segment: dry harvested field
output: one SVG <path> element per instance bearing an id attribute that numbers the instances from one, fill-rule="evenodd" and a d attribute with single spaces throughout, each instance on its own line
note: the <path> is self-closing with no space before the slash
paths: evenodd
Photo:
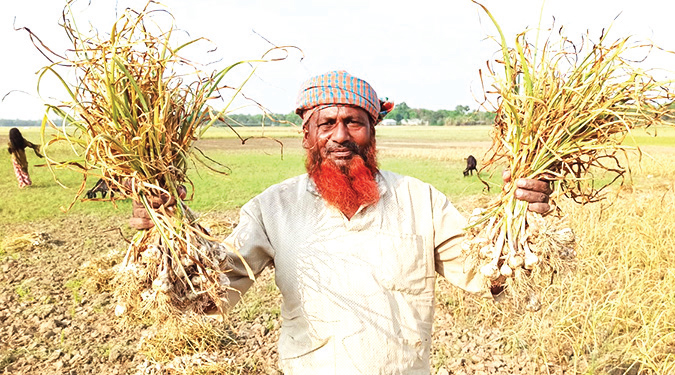
<path id="1" fill-rule="evenodd" d="M 605 202 L 580 207 L 560 198 L 579 243 L 577 269 L 568 275 L 556 275 L 542 297 L 543 309 L 534 313 L 480 299 L 457 290 L 440 278 L 438 282 L 432 361 L 433 374 L 675 374 L 675 268 L 671 265 L 675 255 L 675 220 L 671 212 L 675 204 L 675 148 L 656 145 L 645 149 L 656 158 L 644 157 L 641 164 L 635 164 L 633 181 L 611 191 Z M 134 231 L 126 223 L 130 212 L 121 210 L 100 214 L 85 212 L 67 214 L 56 212 L 51 217 L 28 220 L 3 220 L 0 228 L 0 374 L 278 374 L 276 348 L 281 300 L 273 280 L 273 269 L 267 270 L 225 322 L 210 318 L 170 322 L 128 321 L 117 317 L 109 283 L 113 266 L 121 260 Z M 430 161 L 448 164 L 454 175 L 461 172 L 466 154 L 482 155 L 490 144 L 484 139 L 432 139 L 382 134 L 378 142 L 383 168 L 401 168 L 397 160 L 404 159 L 412 164 Z M 204 210 L 201 219 L 220 238 L 228 234 L 237 221 L 237 208 Z M 458 194 L 447 192 L 464 212 L 492 198 L 475 182 Z M 278 150 L 276 141 L 259 139 L 249 141 L 246 152 L 272 154 Z M 199 142 L 204 151 L 231 150 L 238 140 L 209 139 Z M 298 137 L 283 139 L 286 156 L 302 153 Z M 9 171 L 0 182 L 5 189 L 17 189 Z M 45 181 L 28 190 L 34 200 L 49 199 L 38 193 Z M 3 168 L 7 168 L 8 157 L 2 156 Z"/>

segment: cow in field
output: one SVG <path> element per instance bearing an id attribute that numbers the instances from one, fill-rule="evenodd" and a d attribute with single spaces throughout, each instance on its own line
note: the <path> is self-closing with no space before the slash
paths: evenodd
<path id="1" fill-rule="evenodd" d="M 478 173 L 477 168 L 477 162 L 476 158 L 472 155 L 469 155 L 466 160 L 467 164 L 466 168 L 463 172 L 464 177 L 471 175 L 472 175 L 473 171 L 477 171 L 475 172 Z"/>
<path id="2" fill-rule="evenodd" d="M 96 199 L 97 193 L 101 193 L 101 198 L 105 198 L 108 192 L 110 192 L 110 197 L 113 198 L 115 192 L 111 189 L 109 189 L 108 185 L 104 179 L 100 179 L 96 182 L 95 186 L 86 192 L 87 199 Z"/>

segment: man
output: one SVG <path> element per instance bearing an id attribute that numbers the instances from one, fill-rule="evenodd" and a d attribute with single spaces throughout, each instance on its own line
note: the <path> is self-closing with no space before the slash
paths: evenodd
<path id="1" fill-rule="evenodd" d="M 279 344 L 280 367 L 287 374 L 430 374 L 429 358 L 433 312 L 435 274 L 439 273 L 455 285 L 470 292 L 487 293 L 487 281 L 480 275 L 465 268 L 460 246 L 466 221 L 442 193 L 422 181 L 377 169 L 375 126 L 392 106 L 381 102 L 368 83 L 343 71 L 335 71 L 312 78 L 303 85 L 299 95 L 297 112 L 303 119 L 303 147 L 307 150 L 306 167 L 308 173 L 287 180 L 269 188 L 242 207 L 239 223 L 225 243 L 240 253 L 256 276 L 268 265 L 274 265 L 276 282 L 283 296 L 282 323 Z M 521 180 L 518 195 L 532 204 L 531 210 L 548 211 L 548 185 L 541 181 Z M 237 292 L 231 294 L 230 301 L 233 306 L 253 283 L 238 256 L 232 255 L 231 285 Z"/>

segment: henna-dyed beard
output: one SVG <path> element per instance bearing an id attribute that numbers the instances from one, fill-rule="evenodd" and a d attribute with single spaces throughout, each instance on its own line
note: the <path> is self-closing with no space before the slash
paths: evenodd
<path id="1" fill-rule="evenodd" d="M 375 143 L 374 139 L 368 146 L 361 148 L 352 141 L 339 146 L 343 148 L 348 148 L 356 154 L 343 166 L 338 166 L 332 159 L 322 157 L 322 151 L 318 146 L 309 150 L 306 162 L 306 170 L 315 183 L 318 191 L 327 202 L 336 207 L 350 218 L 362 205 L 371 205 L 377 203 L 379 199 L 379 192 L 375 177 L 377 166 Z"/>

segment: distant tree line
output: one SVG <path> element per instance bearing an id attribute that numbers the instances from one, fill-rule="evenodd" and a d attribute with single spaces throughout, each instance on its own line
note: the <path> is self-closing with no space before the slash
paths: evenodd
<path id="1" fill-rule="evenodd" d="M 41 126 L 41 120 L 31 120 L 9 119 L 0 119 L 0 126 L 5 127 L 18 127 L 16 128 L 22 127 Z"/>
<path id="2" fill-rule="evenodd" d="M 471 111 L 468 106 L 461 105 L 457 105 L 454 110 L 440 110 L 436 111 L 425 109 L 411 108 L 404 102 L 395 105 L 395 108 L 384 118 L 395 120 L 397 125 L 409 123 L 416 119 L 420 124 L 438 126 L 473 125 L 487 125 L 492 124 L 496 115 L 492 112 Z"/>
<path id="3" fill-rule="evenodd" d="M 227 116 L 227 123 L 233 126 L 291 126 L 292 124 L 301 125 L 301 119 L 297 114 L 293 113 L 287 114 L 269 114 L 265 116 L 261 114 L 252 115 L 244 114 L 233 114 Z M 41 120 L 0 119 L 0 127 L 22 127 L 41 126 Z M 226 124 L 220 121 L 217 121 L 214 126 L 226 126 Z"/>
<path id="4" fill-rule="evenodd" d="M 491 112 L 475 111 L 471 111 L 468 106 L 460 105 L 456 106 L 454 110 L 440 110 L 436 111 L 425 109 L 411 108 L 404 102 L 400 102 L 384 119 L 396 120 L 396 125 L 410 124 L 440 126 L 481 125 L 489 125 L 493 123 L 495 118 L 495 113 Z M 301 118 L 293 112 L 287 114 L 271 114 L 267 116 L 260 114 L 253 115 L 239 114 L 228 115 L 230 124 L 241 126 L 289 126 L 293 124 L 301 126 Z"/>
<path id="5" fill-rule="evenodd" d="M 468 106 L 459 105 L 453 110 L 440 110 L 436 111 L 425 109 L 411 108 L 404 102 L 400 102 L 384 119 L 394 120 L 397 125 L 407 124 L 441 126 L 476 125 L 488 125 L 493 123 L 496 114 L 491 112 L 471 111 Z M 301 119 L 295 112 L 284 114 L 231 114 L 227 116 L 227 124 L 234 126 L 284 126 L 301 125 Z M 41 126 L 41 120 L 0 119 L 0 126 L 9 127 Z M 217 122 L 214 126 L 227 126 L 222 122 Z"/>

